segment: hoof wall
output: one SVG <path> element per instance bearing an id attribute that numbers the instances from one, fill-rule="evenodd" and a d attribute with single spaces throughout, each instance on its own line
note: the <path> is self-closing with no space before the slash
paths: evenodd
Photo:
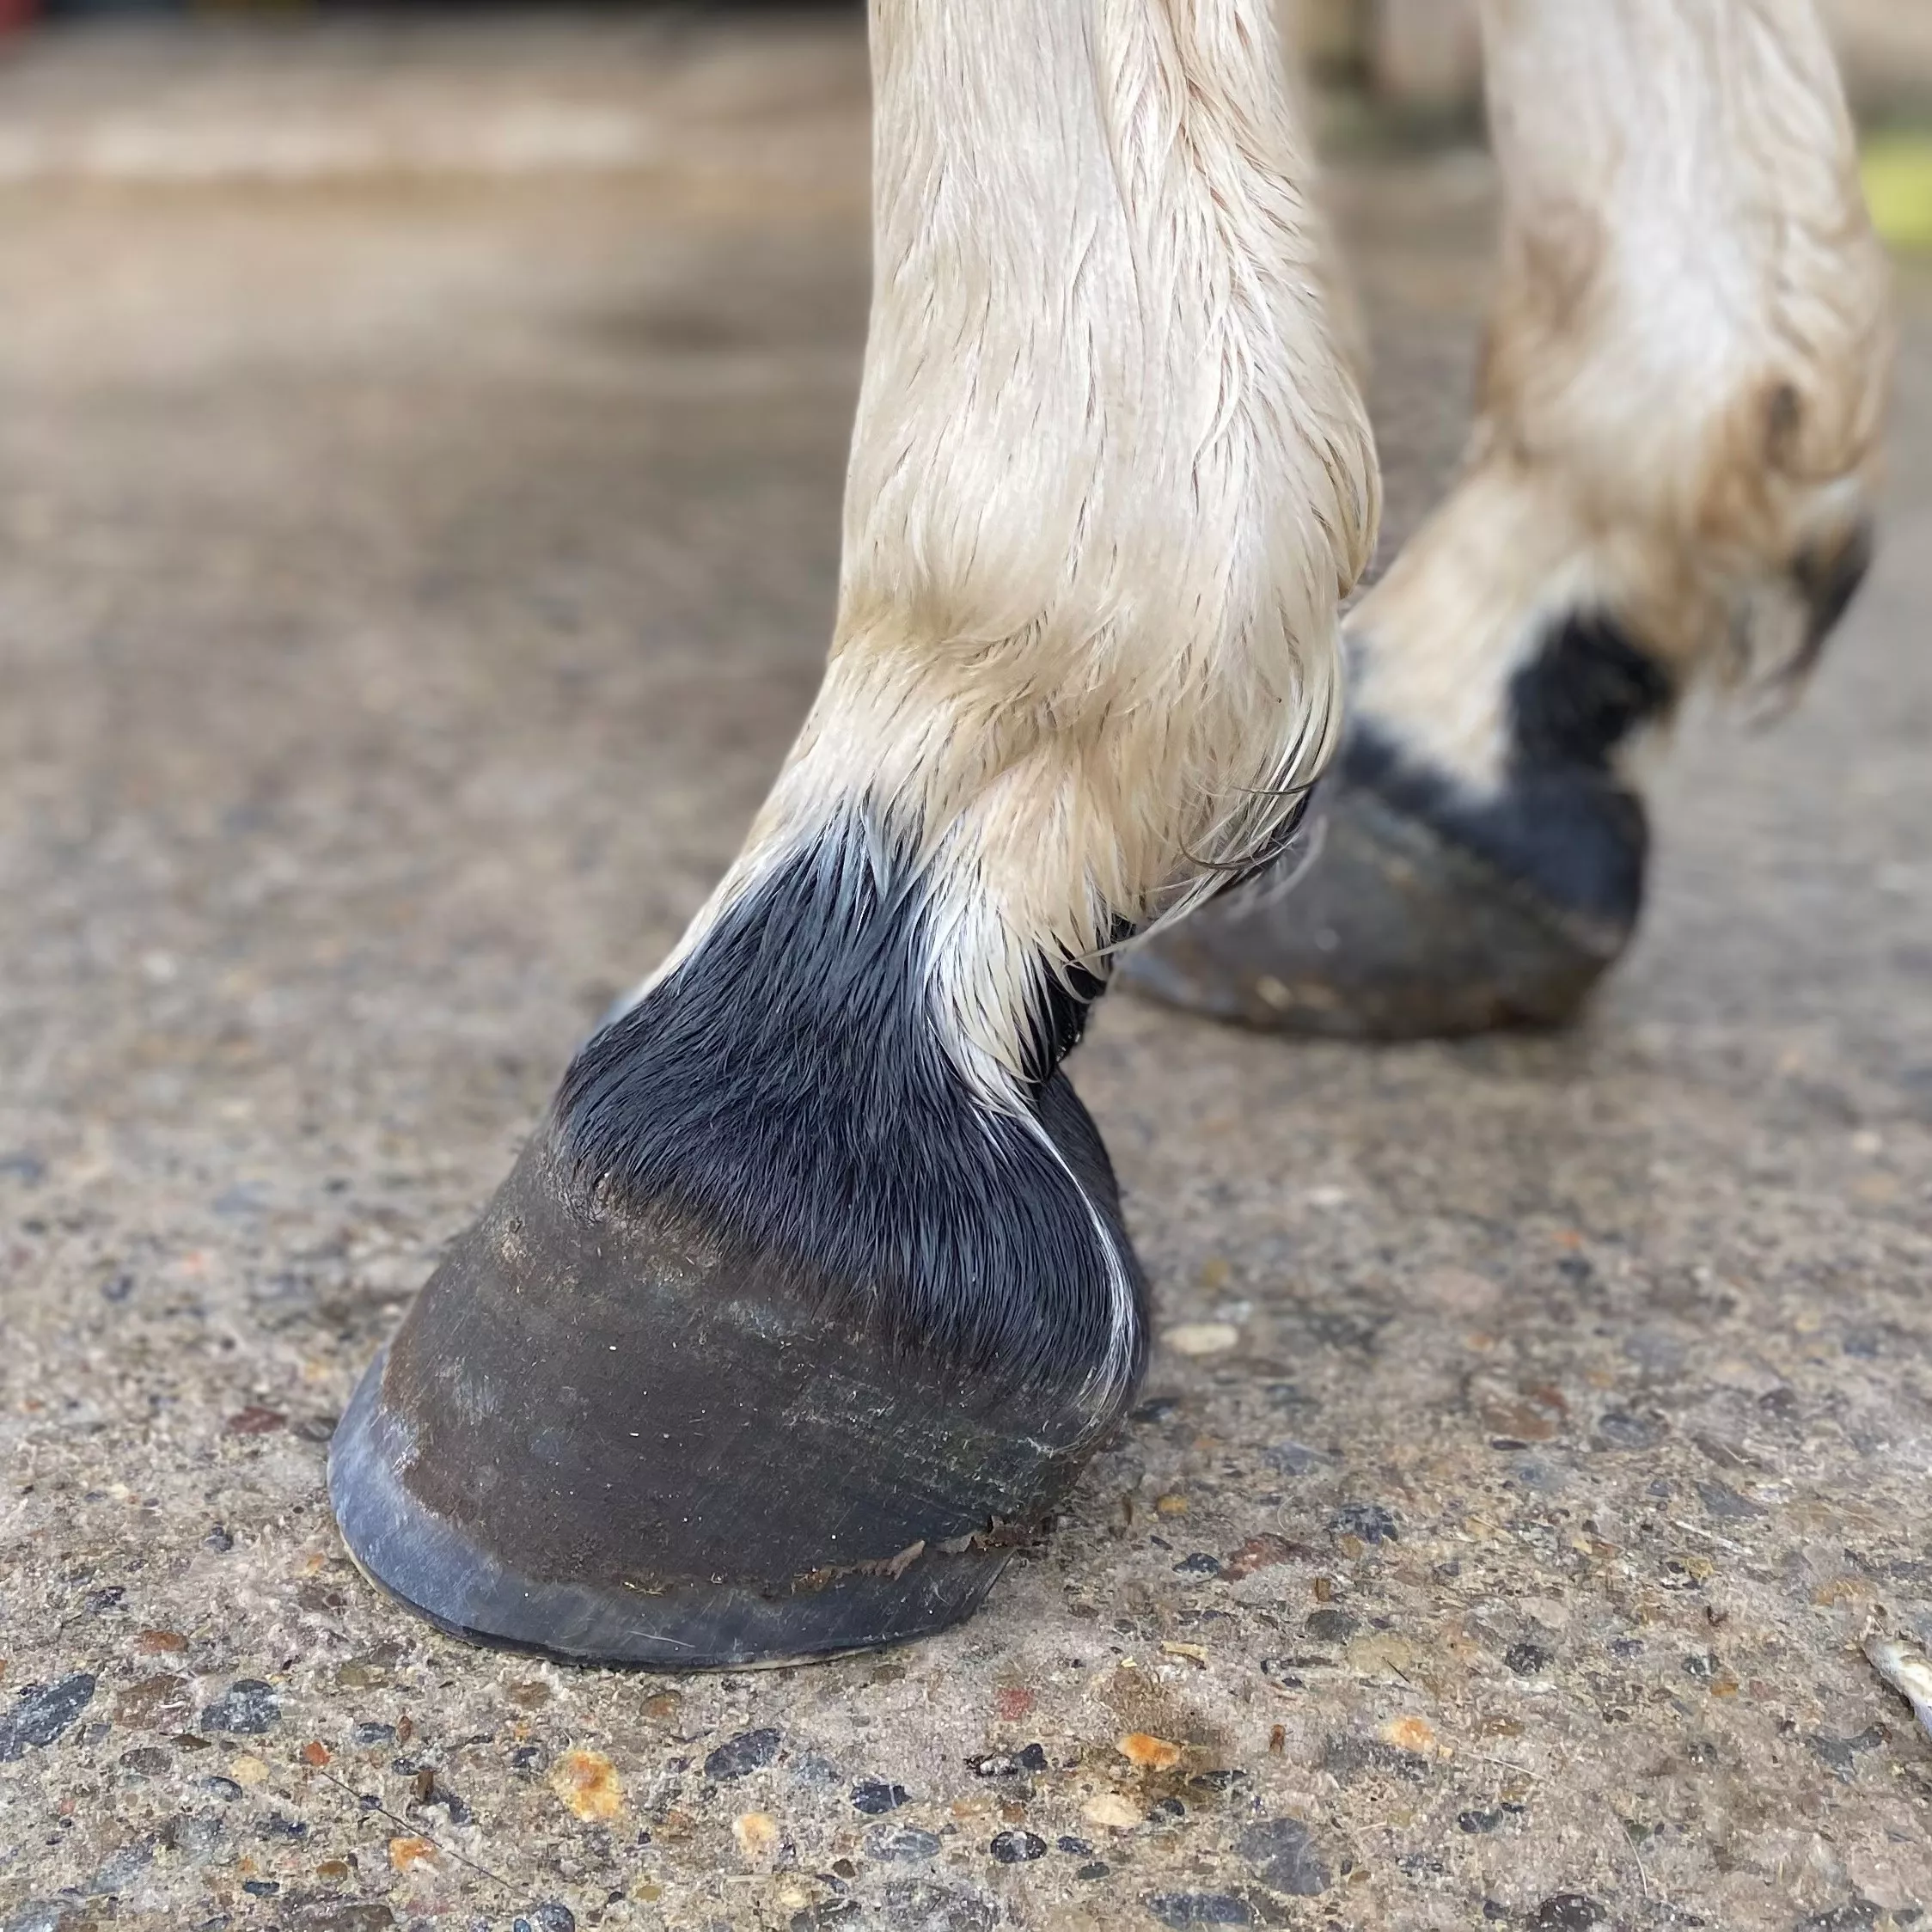
<path id="1" fill-rule="evenodd" d="M 455 1244 L 354 1396 L 331 1445 L 329 1494 L 345 1544 L 364 1573 L 410 1608 L 452 1635 L 578 1663 L 683 1669 L 756 1667 L 903 1642 L 957 1623 L 977 1610 L 1013 1551 L 1065 1498 L 1101 1435 L 1132 1396 L 1132 1380 L 1043 1382 L 920 1346 L 871 1320 L 859 1298 L 833 1296 L 794 1259 L 669 1201 L 621 1204 L 585 1186 L 551 1133 L 539 1134 L 476 1226 Z M 1051 1109 L 1069 1159 L 1105 1164 L 1090 1123 L 1067 1088 Z"/>
<path id="2" fill-rule="evenodd" d="M 1595 983 L 1622 953 L 1635 926 L 1635 905 L 1606 913 L 1575 910 L 1536 888 L 1415 811 L 1346 780 L 1330 792 L 1323 845 L 1301 872 L 1287 859 L 1285 877 L 1269 877 L 1209 903 L 1122 961 L 1117 982 L 1169 1005 L 1258 1029 L 1304 1035 L 1389 1040 L 1464 1035 L 1513 1026 L 1557 1024 L 1575 1017 Z"/>

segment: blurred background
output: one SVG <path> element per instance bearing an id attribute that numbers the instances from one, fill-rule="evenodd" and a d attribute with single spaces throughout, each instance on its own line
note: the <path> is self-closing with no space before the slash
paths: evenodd
<path id="1" fill-rule="evenodd" d="M 1293 0 L 1301 40 L 1318 72 L 1330 83 L 1366 87 L 1379 100 L 1446 116 L 1468 115 L 1480 84 L 1474 0 Z M 1921 0 L 1819 0 L 1837 36 L 1854 90 L 1866 108 L 1893 111 L 1921 102 L 1932 79 L 1932 9 Z M 0 0 L 0 26 L 19 28 L 34 20 L 186 16 L 202 18 L 287 19 L 345 10 L 319 0 Z M 661 0 L 662 10 L 685 13 L 718 10 L 678 0 Z M 402 8 L 427 14 L 449 12 L 430 0 L 399 0 Z"/>

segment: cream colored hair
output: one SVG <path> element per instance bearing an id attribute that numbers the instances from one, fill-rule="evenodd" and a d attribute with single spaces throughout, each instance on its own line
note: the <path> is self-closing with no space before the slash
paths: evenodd
<path id="1" fill-rule="evenodd" d="M 1119 931 L 1178 911 L 1269 841 L 1330 751 L 1340 701 L 1336 608 L 1367 564 L 1379 513 L 1379 479 L 1365 410 L 1330 335 L 1305 185 L 1310 173 L 1266 0 L 873 0 L 875 279 L 871 328 L 847 482 L 841 602 L 825 682 L 743 856 L 679 949 L 684 957 L 718 910 L 856 804 L 917 853 L 930 900 L 930 979 L 949 1046 L 966 1075 L 995 1104 L 1016 1096 L 1038 974 L 1097 962 Z"/>
<path id="2" fill-rule="evenodd" d="M 1461 480 L 1350 620 L 1362 645 L 1360 706 L 1403 747 L 1479 786 L 1498 778 L 1507 744 L 1506 683 L 1550 621 L 1580 608 L 1607 611 L 1676 675 L 1792 664 L 1803 645 L 1806 614 L 1788 572 L 1796 559 L 1843 547 L 1868 508 L 1892 348 L 1888 272 L 1861 199 L 1855 140 L 1832 57 L 1811 0 L 1481 0 L 1490 125 L 1503 190 L 1502 254 L 1472 437 Z"/>

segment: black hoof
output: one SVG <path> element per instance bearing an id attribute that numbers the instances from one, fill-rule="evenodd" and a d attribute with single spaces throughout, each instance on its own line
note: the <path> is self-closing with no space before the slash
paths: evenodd
<path id="1" fill-rule="evenodd" d="M 1321 842 L 1301 876 L 1265 879 L 1210 903 L 1120 962 L 1119 982 L 1165 1003 L 1254 1028 L 1319 1036 L 1391 1039 L 1458 1036 L 1513 1026 L 1557 1024 L 1572 1018 L 1629 940 L 1635 915 L 1582 910 L 1547 896 L 1432 822 L 1371 788 L 1342 781 L 1316 802 Z"/>
<path id="2" fill-rule="evenodd" d="M 1511 687 L 1513 755 L 1502 785 L 1479 797 L 1397 753 L 1371 726 L 1357 726 L 1310 816 L 1322 831 L 1312 857 L 1287 856 L 1269 873 L 1212 902 L 1120 963 L 1120 981 L 1172 1005 L 1259 1028 L 1311 1035 L 1397 1039 L 1567 1022 L 1631 939 L 1641 909 L 1648 834 L 1642 801 L 1615 775 L 1611 755 L 1633 728 L 1666 710 L 1674 694 L 1663 672 L 1607 623 L 1577 620 L 1558 629 Z"/>
<path id="3" fill-rule="evenodd" d="M 945 1628 L 975 1611 L 1012 1553 L 1059 1504 L 1132 1393 L 1144 1354 L 1141 1292 L 1104 1149 L 1084 1108 L 1057 1072 L 1029 1096 L 1030 1122 L 983 1112 L 890 996 L 862 1006 L 797 929 L 822 883 L 803 876 L 731 916 L 699 960 L 591 1042 L 553 1114 L 478 1224 L 455 1246 L 357 1392 L 331 1448 L 330 1495 L 345 1542 L 367 1574 L 451 1634 L 577 1661 L 675 1669 L 761 1666 L 899 1642 Z M 887 921 L 899 910 L 865 902 L 833 923 Z M 733 978 L 742 959 L 759 968 L 755 987 Z M 781 914 L 789 943 L 763 944 Z"/>

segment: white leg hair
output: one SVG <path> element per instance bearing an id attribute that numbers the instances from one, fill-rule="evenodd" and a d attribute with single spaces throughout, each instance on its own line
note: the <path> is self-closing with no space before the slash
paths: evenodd
<path id="1" fill-rule="evenodd" d="M 1828 563 L 1851 541 L 1867 508 L 1891 351 L 1887 272 L 1860 197 L 1853 130 L 1813 0 L 1481 0 L 1492 138 L 1502 178 L 1503 229 L 1500 280 L 1480 382 L 1477 422 L 1460 480 L 1350 621 L 1360 647 L 1360 710 L 1403 750 L 1481 788 L 1498 781 L 1508 749 L 1507 682 L 1552 621 L 1578 611 L 1608 613 L 1678 682 L 1702 668 L 1804 669 L 1808 619 L 1796 572 Z"/>
<path id="2" fill-rule="evenodd" d="M 928 978 L 949 1050 L 983 1097 L 1006 1105 L 1018 1095 L 1039 976 L 1096 964 L 1121 932 L 1177 910 L 1269 840 L 1329 753 L 1338 702 L 1336 610 L 1373 549 L 1379 490 L 1369 427 L 1324 308 L 1304 140 L 1285 84 L 1270 0 L 873 0 L 875 279 L 870 337 L 847 483 L 840 611 L 825 683 L 742 856 L 661 974 L 689 957 L 721 911 L 847 814 L 914 863 L 930 902 Z"/>

